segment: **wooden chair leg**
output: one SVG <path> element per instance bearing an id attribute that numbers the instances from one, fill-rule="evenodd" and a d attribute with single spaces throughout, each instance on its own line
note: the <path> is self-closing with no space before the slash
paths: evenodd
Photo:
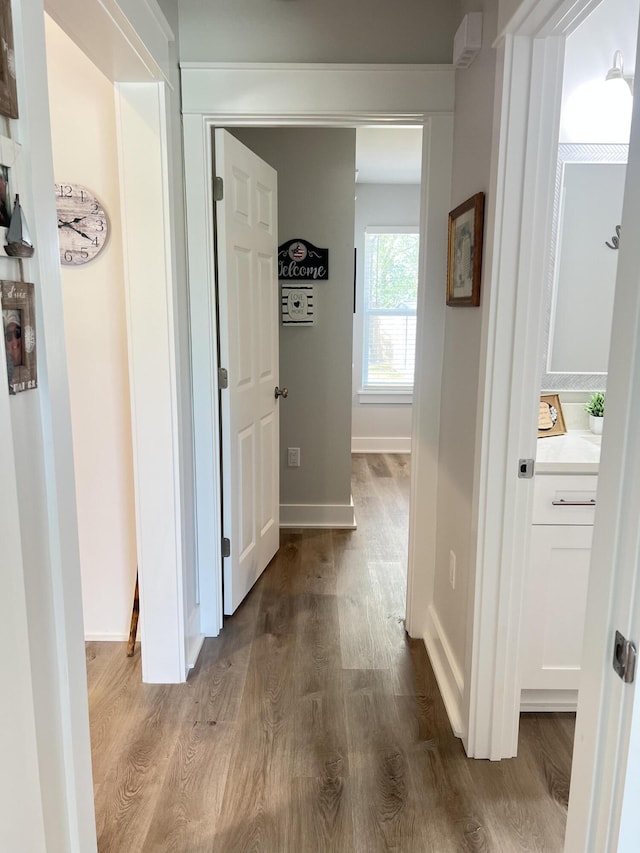
<path id="1" fill-rule="evenodd" d="M 139 596 L 138 573 L 136 573 L 136 580 L 134 596 L 131 619 L 129 639 L 127 647 L 127 657 L 133 657 L 135 650 L 136 639 L 137 633 L 137 628 L 139 613 Z"/>

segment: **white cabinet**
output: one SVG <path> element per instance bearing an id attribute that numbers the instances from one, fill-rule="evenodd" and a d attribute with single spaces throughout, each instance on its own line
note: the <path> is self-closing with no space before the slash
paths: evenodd
<path id="1" fill-rule="evenodd" d="M 597 476 L 585 474 L 537 475 L 534 487 L 534 510 L 527 581 L 524 600 L 521 658 L 522 670 L 522 709 L 551 710 L 569 709 L 575 706 L 579 686 Z"/>

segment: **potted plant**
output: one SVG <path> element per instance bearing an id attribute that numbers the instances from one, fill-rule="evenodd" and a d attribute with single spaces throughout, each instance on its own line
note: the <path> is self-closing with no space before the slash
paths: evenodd
<path id="1" fill-rule="evenodd" d="M 595 434 L 602 434 L 605 403 L 605 394 L 602 392 L 594 392 L 585 407 L 585 411 L 589 413 L 589 424 L 591 431 Z"/>

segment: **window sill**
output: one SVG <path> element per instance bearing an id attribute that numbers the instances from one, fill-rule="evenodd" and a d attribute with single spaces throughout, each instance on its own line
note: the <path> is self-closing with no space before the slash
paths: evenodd
<path id="1" fill-rule="evenodd" d="M 358 390 L 357 395 L 358 403 L 362 405 L 412 405 L 412 391 L 408 390 L 380 389 L 382 390 Z"/>

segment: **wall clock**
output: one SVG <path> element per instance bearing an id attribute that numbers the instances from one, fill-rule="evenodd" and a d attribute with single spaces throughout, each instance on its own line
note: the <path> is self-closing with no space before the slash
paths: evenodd
<path id="1" fill-rule="evenodd" d="M 104 247 L 107 241 L 109 232 L 109 223 L 103 205 L 91 191 L 79 184 L 55 184 L 60 254 L 60 260 L 63 265 L 80 265 L 93 260 Z"/>

